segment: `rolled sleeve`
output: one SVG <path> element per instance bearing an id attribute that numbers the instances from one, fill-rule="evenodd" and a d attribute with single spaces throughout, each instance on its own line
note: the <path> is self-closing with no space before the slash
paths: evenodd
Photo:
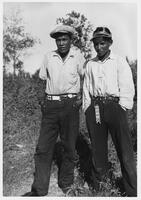
<path id="1" fill-rule="evenodd" d="M 83 55 L 81 53 L 77 56 L 79 57 L 78 60 L 78 72 L 81 77 L 83 77 L 84 76 L 85 68 L 84 66 L 86 65 L 84 65 L 86 61 Z"/>
<path id="2" fill-rule="evenodd" d="M 122 59 L 120 59 L 119 62 L 119 74 L 118 72 L 119 80 L 119 87 L 120 99 L 119 104 L 124 107 L 128 109 L 132 109 L 133 105 L 133 100 L 135 93 L 134 85 L 133 80 L 132 73 L 131 69 L 126 60 Z"/>
<path id="3" fill-rule="evenodd" d="M 48 61 L 47 60 L 47 56 L 44 56 L 44 58 L 40 68 L 39 74 L 39 78 L 43 80 L 46 80 L 47 78 L 47 67 Z"/>
<path id="4" fill-rule="evenodd" d="M 87 63 L 86 68 L 84 76 L 83 92 L 83 102 L 82 107 L 84 111 L 85 112 L 91 103 L 90 92 L 89 91 L 90 81 L 89 72 L 88 65 Z"/>

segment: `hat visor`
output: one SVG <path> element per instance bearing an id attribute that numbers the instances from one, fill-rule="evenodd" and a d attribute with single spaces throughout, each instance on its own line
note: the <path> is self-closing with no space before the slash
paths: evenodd
<path id="1" fill-rule="evenodd" d="M 96 38 L 102 37 L 111 38 L 113 38 L 109 35 L 102 34 L 98 34 L 96 35 L 92 38 L 89 40 L 92 41 Z"/>
<path id="2" fill-rule="evenodd" d="M 60 32 L 51 33 L 50 36 L 55 39 L 59 34 L 64 34 L 71 35 L 72 37 L 73 33 L 72 32 L 64 31 L 58 31 Z"/>

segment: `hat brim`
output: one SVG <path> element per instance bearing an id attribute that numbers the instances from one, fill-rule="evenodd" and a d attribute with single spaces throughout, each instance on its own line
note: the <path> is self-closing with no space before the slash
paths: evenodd
<path id="1" fill-rule="evenodd" d="M 112 40 L 112 36 L 103 34 L 98 34 L 96 35 L 92 38 L 89 40 L 92 41 L 96 38 L 103 37 L 107 38 L 111 38 Z"/>
<path id="2" fill-rule="evenodd" d="M 73 34 L 72 32 L 64 31 L 57 31 L 59 32 L 51 33 L 50 36 L 55 39 L 56 39 L 58 35 L 62 34 L 66 34 L 70 36 L 74 35 Z"/>

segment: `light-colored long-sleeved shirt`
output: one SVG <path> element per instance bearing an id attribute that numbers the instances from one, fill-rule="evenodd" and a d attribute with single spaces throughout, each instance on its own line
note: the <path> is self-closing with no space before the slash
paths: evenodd
<path id="1" fill-rule="evenodd" d="M 83 108 L 85 112 L 91 103 L 91 96 L 105 96 L 110 95 L 114 96 L 119 97 L 119 104 L 127 109 L 131 109 L 133 105 L 133 99 L 135 91 L 134 90 L 134 86 L 132 74 L 130 67 L 125 59 L 112 53 L 110 53 L 109 57 L 102 62 L 96 57 L 88 62 L 86 66 L 85 77 L 84 75 L 83 94 Z"/>
<path id="2" fill-rule="evenodd" d="M 59 54 L 55 51 L 50 52 L 45 55 L 44 58 L 43 62 L 40 69 L 39 76 L 41 79 L 46 80 L 46 88 L 45 92 L 48 94 L 56 94 L 75 93 L 79 93 L 80 91 L 80 77 L 84 75 L 84 70 L 83 65 L 84 67 L 85 60 L 82 54 L 77 50 L 70 49 L 70 50 L 65 60 L 66 61 L 63 61 Z"/>

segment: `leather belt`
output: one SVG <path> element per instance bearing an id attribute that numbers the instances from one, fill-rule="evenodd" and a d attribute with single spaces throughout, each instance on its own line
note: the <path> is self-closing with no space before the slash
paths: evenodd
<path id="1" fill-rule="evenodd" d="M 92 99 L 94 102 L 103 101 L 101 102 L 105 103 L 109 101 L 112 101 L 118 103 L 119 101 L 119 97 L 111 96 L 98 96 L 94 97 L 93 95 Z"/>
<path id="2" fill-rule="evenodd" d="M 74 93 L 70 93 L 68 94 L 64 94 L 56 95 L 52 95 L 46 94 L 46 99 L 49 100 L 54 100 L 59 101 L 64 100 L 70 98 L 76 97 L 78 95 Z"/>

